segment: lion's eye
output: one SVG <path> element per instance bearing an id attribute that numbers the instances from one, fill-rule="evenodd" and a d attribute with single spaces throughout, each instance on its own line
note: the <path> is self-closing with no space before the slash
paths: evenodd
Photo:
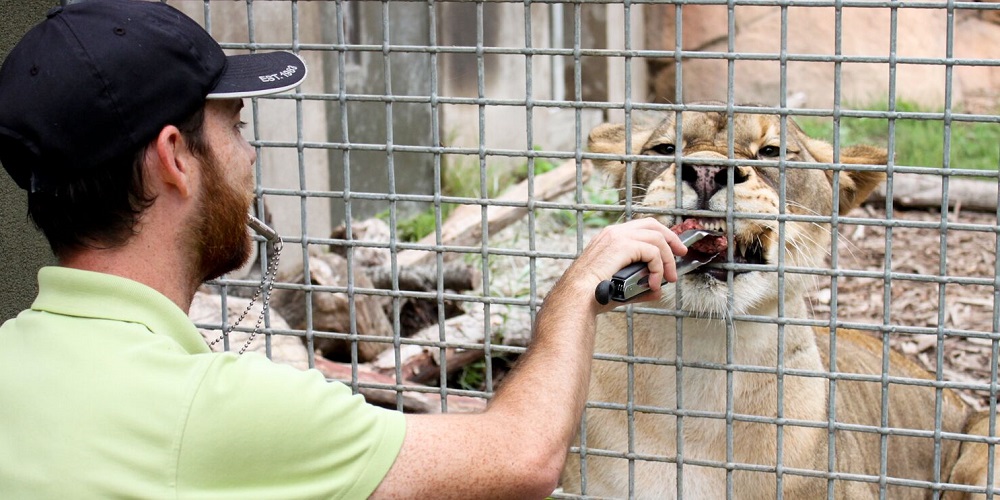
<path id="1" fill-rule="evenodd" d="M 772 158 L 780 156 L 780 148 L 777 146 L 763 146 L 758 152 L 758 157 L 765 157 Z"/>
<path id="2" fill-rule="evenodd" d="M 657 154 L 667 156 L 674 155 L 676 150 L 675 145 L 673 144 L 664 143 L 652 147 L 651 150 Z"/>

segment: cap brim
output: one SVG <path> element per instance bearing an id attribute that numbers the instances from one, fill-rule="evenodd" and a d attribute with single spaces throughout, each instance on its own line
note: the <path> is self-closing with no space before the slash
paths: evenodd
<path id="1" fill-rule="evenodd" d="M 246 98 L 278 93 L 292 89 L 301 84 L 307 73 L 306 65 L 303 60 L 293 53 L 280 51 L 279 52 L 257 53 L 231 56 L 227 56 L 227 65 L 216 86 L 205 98 L 209 99 Z"/>

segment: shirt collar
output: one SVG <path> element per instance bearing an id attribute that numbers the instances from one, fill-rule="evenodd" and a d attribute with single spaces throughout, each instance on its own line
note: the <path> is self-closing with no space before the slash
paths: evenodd
<path id="1" fill-rule="evenodd" d="M 102 319 L 142 324 L 152 333 L 169 337 L 191 354 L 210 352 L 202 336 L 188 317 L 178 306 L 158 291 L 141 283 L 113 275 L 63 267 L 49 266 L 38 270 L 39 293 L 32 306 L 34 310 L 75 317 Z"/>

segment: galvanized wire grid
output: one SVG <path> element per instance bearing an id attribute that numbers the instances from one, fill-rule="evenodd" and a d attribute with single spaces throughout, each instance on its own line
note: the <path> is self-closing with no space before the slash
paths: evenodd
<path id="1" fill-rule="evenodd" d="M 634 452 L 634 429 L 630 429 L 628 455 L 586 448 L 586 421 L 581 428 L 581 444 L 570 451 L 580 454 L 586 484 L 586 455 L 624 457 L 633 465 L 642 460 L 676 463 L 680 498 L 685 464 L 724 468 L 728 478 L 727 497 L 734 497 L 732 475 L 735 470 L 774 470 L 779 493 L 785 474 L 828 478 L 828 496 L 832 498 L 836 481 L 878 482 L 884 499 L 888 484 L 932 488 L 937 495 L 947 478 L 936 455 L 933 483 L 925 483 L 888 477 L 888 436 L 916 436 L 969 441 L 989 442 L 989 466 L 994 469 L 994 439 L 941 432 L 942 389 L 977 389 L 990 393 L 990 435 L 996 435 L 997 361 L 1000 357 L 1000 262 L 993 277 L 948 276 L 946 265 L 948 231 L 999 232 L 999 226 L 949 222 L 947 216 L 949 176 L 968 175 L 997 178 L 997 172 L 973 171 L 950 167 L 951 123 L 1000 123 L 997 116 L 952 111 L 952 71 L 955 66 L 1000 66 L 1000 60 L 953 58 L 954 11 L 996 9 L 996 4 L 973 2 L 911 2 L 736 0 L 693 0 L 676 3 L 676 51 L 654 51 L 631 47 L 630 9 L 654 0 L 624 1 L 625 48 L 618 50 L 581 47 L 581 9 L 584 4 L 620 3 L 600 0 L 577 2 L 494 0 L 498 3 L 546 5 L 554 15 L 573 17 L 574 32 L 551 47 L 537 47 L 532 38 L 532 15 L 525 8 L 524 47 L 487 46 L 484 40 L 485 2 L 475 2 L 475 28 L 475 46 L 438 46 L 439 21 L 436 8 L 444 2 L 425 1 L 430 20 L 427 46 L 395 45 L 388 1 L 381 2 L 383 41 L 378 46 L 353 43 L 345 37 L 345 13 L 351 2 L 336 1 L 336 44 L 302 43 L 299 36 L 299 2 L 287 1 L 294 27 L 290 43 L 256 43 L 254 6 L 263 2 L 245 1 L 249 43 L 222 42 L 226 49 L 336 52 L 339 80 L 333 93 L 310 94 L 300 91 L 266 98 L 295 100 L 297 135 L 295 141 L 269 140 L 256 131 L 252 142 L 259 152 L 268 148 L 291 148 L 298 152 L 298 189 L 256 186 L 262 212 L 264 197 L 287 197 L 300 199 L 302 237 L 285 236 L 286 242 L 301 243 L 305 283 L 309 283 L 309 247 L 332 245 L 346 246 L 348 267 L 354 268 L 353 248 L 367 246 L 391 249 L 393 275 L 398 273 L 397 252 L 411 248 L 435 251 L 439 285 L 434 292 L 403 292 L 395 279 L 391 291 L 357 287 L 350 272 L 346 288 L 277 282 L 275 288 L 305 291 L 307 326 L 304 330 L 281 330 L 264 323 L 269 356 L 272 335 L 303 336 L 311 353 L 316 337 L 352 340 L 355 369 L 349 382 L 353 387 L 396 390 L 399 409 L 406 391 L 436 392 L 442 396 L 442 411 L 447 411 L 447 395 L 488 397 L 495 388 L 490 364 L 493 354 L 521 349 L 488 343 L 468 345 L 450 340 L 442 325 L 437 343 L 400 337 L 400 302 L 407 297 L 436 299 L 439 324 L 444 325 L 444 300 L 484 303 L 487 319 L 493 304 L 527 307 L 534 313 L 540 302 L 536 267 L 539 259 L 572 259 L 576 254 L 549 250 L 536 233 L 536 210 L 553 209 L 573 210 L 577 229 L 583 228 L 582 212 L 612 208 L 585 202 L 580 174 L 572 203 L 535 200 L 524 203 L 442 195 L 442 155 L 465 155 L 478 159 L 481 192 L 488 192 L 486 165 L 495 157 L 524 158 L 531 187 L 536 159 L 562 160 L 617 159 L 627 161 L 627 180 L 640 155 L 629 148 L 622 157 L 584 152 L 583 110 L 623 111 L 627 128 L 635 111 L 722 110 L 731 116 L 740 112 L 778 113 L 782 118 L 782 149 L 789 116 L 830 117 L 834 120 L 834 162 L 819 169 L 842 170 L 837 153 L 841 142 L 840 120 L 847 118 L 886 118 L 889 124 L 889 152 L 895 149 L 895 121 L 903 119 L 938 120 L 944 123 L 944 165 L 938 169 L 894 164 L 890 155 L 888 168 L 886 218 L 805 216 L 779 213 L 779 242 L 784 243 L 786 221 L 829 223 L 835 234 L 843 224 L 884 227 L 886 248 L 893 248 L 893 228 L 909 227 L 940 231 L 941 267 L 936 275 L 894 272 L 889 251 L 882 272 L 846 269 L 838 265 L 838 238 L 831 239 L 831 269 L 787 266 L 783 252 L 774 266 L 730 265 L 731 269 L 770 270 L 778 274 L 779 296 L 783 296 L 785 274 L 810 274 L 831 280 L 830 320 L 785 317 L 784 304 L 779 304 L 779 318 L 735 314 L 731 320 L 775 324 L 778 330 L 779 361 L 776 368 L 733 364 L 733 331 L 730 323 L 726 363 L 717 364 L 668 359 L 599 355 L 595 358 L 628 363 L 630 401 L 625 405 L 591 402 L 587 406 L 628 412 L 630 423 L 637 412 L 677 416 L 677 456 L 646 456 Z M 314 330 L 311 315 L 313 295 L 327 292 L 391 297 L 396 359 L 396 384 L 360 383 L 357 368 L 357 341 L 382 341 L 386 338 L 357 334 L 353 299 L 349 332 L 327 332 Z M 943 366 L 943 339 L 951 335 L 992 341 L 992 370 L 989 382 L 963 383 L 944 380 L 940 369 L 933 381 L 888 376 L 889 339 L 891 334 L 934 335 L 937 339 L 937 366 Z M 865 330 L 881 336 L 883 349 L 883 374 L 870 375 L 837 373 L 836 336 L 831 335 L 829 374 L 784 368 L 784 329 L 787 324 Z M 722 107 L 641 103 L 631 95 L 631 59 L 650 57 L 674 59 L 677 69 L 675 102 L 683 102 L 683 64 L 691 59 L 714 59 L 728 62 L 728 94 Z M 487 230 L 478 246 L 442 245 L 443 203 L 480 205 L 485 228 L 488 206 L 527 206 L 528 251 L 491 246 Z M 524 107 L 527 144 L 532 144 L 535 109 L 560 108 L 574 110 L 575 147 L 570 151 L 487 148 L 487 107 Z M 447 365 L 440 366 L 441 389 L 404 385 L 398 349 L 405 344 L 416 344 L 439 350 L 443 361 L 446 348 L 477 348 L 485 350 L 485 392 L 445 388 Z M 385 144 L 353 142 L 347 113 L 340 113 L 341 139 L 322 142 L 306 141 L 303 134 L 303 103 L 335 100 L 343 110 L 355 103 L 383 103 L 387 134 Z M 939 59 L 896 56 L 897 11 L 904 9 L 942 9 L 947 17 L 947 57 Z M 941 220 L 938 224 L 894 219 L 893 175 L 897 173 L 941 174 L 943 181 Z M 842 8 L 891 9 L 891 42 L 888 56 L 854 56 L 841 53 Z M 946 77 L 945 107 L 943 112 L 909 112 L 896 110 L 896 67 L 908 64 L 944 66 Z M 787 12 L 792 7 L 833 7 L 836 11 L 835 55 L 788 53 Z M 888 112 L 844 108 L 841 95 L 841 66 L 846 63 L 879 63 L 889 67 Z M 834 67 L 834 104 L 831 109 L 794 109 L 787 106 L 787 65 L 794 61 L 828 63 Z M 949 285 L 985 285 L 995 290 L 992 332 L 945 328 L 945 287 Z M 928 282 L 939 286 L 939 327 L 909 327 L 890 322 L 890 291 L 893 280 Z M 779 54 L 739 53 L 734 44 L 736 6 L 773 6 L 782 9 Z M 682 47 L 682 5 L 724 5 L 728 7 L 729 44 L 726 52 L 689 51 Z M 935 431 L 890 428 L 888 424 L 888 391 L 891 384 L 936 387 Z M 845 321 L 837 317 L 837 284 L 840 277 L 882 279 L 885 320 L 880 324 Z M 780 63 L 780 99 L 777 107 L 737 106 L 734 96 L 736 61 L 776 61 Z M 838 423 L 834 403 L 838 380 L 878 382 L 882 387 L 882 421 L 878 427 Z M 796 421 L 783 417 L 785 375 L 828 379 L 831 403 L 828 422 Z M 881 472 L 877 477 L 834 472 L 835 434 L 842 431 L 874 433 L 881 437 Z M 784 426 L 828 428 L 828 471 L 793 470 L 781 464 Z M 778 419 L 733 414 L 733 375 L 738 372 L 774 374 L 778 383 Z M 733 423 L 762 422 L 777 425 L 777 468 L 733 463 Z M 727 371 L 727 412 L 715 413 L 684 409 L 681 381 L 687 367 Z M 678 409 L 643 407 L 632 402 L 633 368 L 641 363 L 676 367 Z M 581 58 L 590 56 L 624 59 L 625 98 L 620 102 L 584 102 Z M 683 423 L 685 417 L 724 419 L 727 424 L 727 461 L 718 463 L 692 460 L 684 456 Z M 488 55 L 523 55 L 525 67 L 524 99 L 487 98 L 484 58 Z M 471 54 L 477 58 L 477 97 L 460 97 L 438 94 L 437 57 L 442 54 Z M 392 234 L 388 246 L 352 239 L 352 200 L 387 201 Z M 393 53 L 426 53 L 431 61 L 430 95 L 395 95 L 392 87 Z M 444 251 L 479 256 L 483 271 L 481 296 L 446 292 L 441 273 Z M 429 247 L 398 240 L 398 202 L 424 202 L 434 206 L 437 244 Z M 574 96 L 555 94 L 553 99 L 537 99 L 531 70 L 537 56 L 552 56 L 572 62 Z M 478 148 L 445 145 L 438 121 L 442 105 L 478 106 Z M 496 256 L 527 257 L 530 288 L 527 298 L 499 296 L 491 288 L 489 258 Z M 433 157 L 434 194 L 397 193 L 395 154 L 399 152 L 422 153 Z M 424 145 L 396 144 L 393 139 L 394 104 L 429 104 L 432 143 Z M 354 94 L 344 79 L 349 56 L 361 53 L 382 54 L 385 85 L 382 94 Z M 384 151 L 389 183 L 387 193 L 351 190 L 352 151 Z M 344 205 L 348 237 L 339 239 L 307 234 L 309 198 L 328 198 Z M 343 191 L 307 184 L 305 152 L 310 149 L 343 151 Z M 628 306 L 629 315 L 662 314 L 677 316 L 679 334 L 691 312 Z M 785 201 L 784 175 L 788 169 L 817 168 L 816 164 L 781 160 L 759 164 L 777 167 L 781 173 L 780 200 Z M 253 280 L 219 279 L 224 303 L 228 286 L 256 286 Z M 631 185 L 626 185 L 626 217 L 649 211 L 631 204 Z M 725 216 L 730 227 L 736 219 L 757 216 L 729 211 Z M 264 119 L 254 98 L 251 111 L 254 124 Z M 208 1 L 204 2 L 205 25 L 212 26 L 212 10 Z M 731 167 L 727 178 L 731 197 L 734 181 Z M 577 253 L 586 243 L 577 230 Z M 677 353 L 683 353 L 682 336 L 677 335 Z M 266 268 L 267 256 L 261 241 L 262 267 Z M 491 339 L 489 320 L 482 325 Z M 730 131 L 729 148 L 732 156 L 733 138 Z M 838 179 L 834 177 L 835 207 Z"/>

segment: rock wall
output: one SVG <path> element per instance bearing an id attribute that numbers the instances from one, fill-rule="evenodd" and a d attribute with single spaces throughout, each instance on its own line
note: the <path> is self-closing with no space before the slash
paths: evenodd
<path id="1" fill-rule="evenodd" d="M 1000 67 L 983 65 L 984 60 L 993 65 L 1000 53 L 1000 9 L 954 10 L 952 53 L 948 53 L 948 12 L 943 1 L 940 8 L 896 8 L 895 30 L 892 22 L 893 10 L 882 6 L 842 8 L 840 19 L 840 56 L 865 58 L 864 62 L 841 62 L 839 78 L 840 102 L 849 105 L 887 102 L 892 78 L 889 57 L 895 41 L 895 91 L 897 99 L 918 103 L 933 110 L 945 107 L 949 80 L 945 59 L 956 59 L 950 77 L 951 107 L 976 112 L 995 112 L 1000 94 Z M 682 34 L 681 50 L 696 51 L 712 59 L 689 54 L 680 61 L 682 88 L 677 90 L 677 66 L 675 58 L 651 59 L 651 102 L 687 102 L 726 99 L 729 65 L 729 13 L 726 5 L 654 5 L 646 19 L 647 47 L 652 50 L 674 51 L 678 15 Z M 788 61 L 786 75 L 786 93 L 789 107 L 831 108 L 835 99 L 837 39 L 837 13 L 833 7 L 788 7 L 787 12 L 786 55 L 810 57 L 809 61 Z M 733 65 L 733 93 L 736 102 L 754 102 L 767 105 L 780 105 L 781 75 L 782 8 L 775 6 L 738 6 L 734 8 Z"/>

